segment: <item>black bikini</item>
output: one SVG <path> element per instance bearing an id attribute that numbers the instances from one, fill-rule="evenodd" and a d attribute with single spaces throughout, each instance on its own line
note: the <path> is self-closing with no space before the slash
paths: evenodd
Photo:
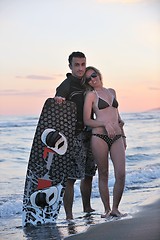
<path id="1" fill-rule="evenodd" d="M 109 105 L 108 102 L 107 102 L 98 96 L 98 94 L 95 90 L 96 96 L 97 94 L 98 101 L 97 106 L 99 110 L 101 110 L 111 106 L 111 107 L 118 108 L 118 103 L 116 99 L 114 98 L 116 97 L 113 98 L 112 105 Z M 121 134 L 117 135 L 112 139 L 107 136 L 109 135 L 103 134 L 93 134 L 91 135 L 96 136 L 102 139 L 107 143 L 109 149 L 109 151 L 113 143 L 117 140 L 123 136 Z"/>
<path id="2" fill-rule="evenodd" d="M 113 143 L 117 140 L 122 137 L 121 133 L 120 135 L 116 135 L 113 139 L 109 138 L 108 135 L 102 134 L 92 134 L 92 136 L 94 136 L 98 137 L 102 139 L 107 143 L 109 149 L 109 151 Z"/>
<path id="3" fill-rule="evenodd" d="M 116 97 L 113 98 L 112 105 L 109 105 L 108 102 L 107 102 L 101 98 L 97 95 L 98 99 L 98 106 L 99 110 L 104 109 L 111 106 L 115 108 L 118 108 L 118 103 L 116 99 L 114 98 Z"/>

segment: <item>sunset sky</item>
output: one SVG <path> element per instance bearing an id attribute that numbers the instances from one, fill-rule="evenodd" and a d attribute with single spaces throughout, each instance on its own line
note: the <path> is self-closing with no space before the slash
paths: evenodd
<path id="1" fill-rule="evenodd" d="M 119 103 L 119 112 L 136 112 L 148 110 L 160 107 L 160 0 L 0 0 L 0 115 L 26 115 L 39 114 L 45 100 L 49 97 L 53 97 L 57 86 L 65 79 L 65 74 L 69 72 L 68 63 L 68 57 L 71 52 L 76 51 L 80 51 L 84 52 L 87 58 L 87 65 L 92 65 L 98 68 L 102 72 L 104 87 L 111 87 L 116 90 Z"/>

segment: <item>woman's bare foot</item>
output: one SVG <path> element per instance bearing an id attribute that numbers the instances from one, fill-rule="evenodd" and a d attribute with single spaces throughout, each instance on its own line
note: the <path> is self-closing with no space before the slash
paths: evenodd
<path id="1" fill-rule="evenodd" d="M 104 214 L 101 214 L 101 218 L 108 218 L 110 216 L 110 212 L 112 211 L 107 211 L 109 212 L 105 212 Z"/>
<path id="2" fill-rule="evenodd" d="M 113 210 L 110 212 L 110 216 L 115 217 L 123 217 L 127 216 L 127 213 L 124 214 L 117 210 Z"/>

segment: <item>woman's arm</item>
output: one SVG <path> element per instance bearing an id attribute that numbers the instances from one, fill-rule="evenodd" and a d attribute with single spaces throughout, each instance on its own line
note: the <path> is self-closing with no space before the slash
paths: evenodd
<path id="1" fill-rule="evenodd" d="M 121 118 L 119 112 L 118 113 L 118 122 L 120 127 L 123 128 L 124 124 L 124 122 Z"/>
<path id="2" fill-rule="evenodd" d="M 91 114 L 92 108 L 94 101 L 95 97 L 96 97 L 94 92 L 90 92 L 88 93 L 87 94 L 85 100 L 83 114 L 84 123 L 86 126 L 90 126 L 92 128 L 100 127 L 104 127 L 105 128 L 107 132 L 109 137 L 112 138 L 116 135 L 116 134 L 113 127 L 112 128 L 111 124 L 103 122 L 104 121 L 99 121 L 95 119 L 96 120 L 91 119 Z"/>
<path id="3" fill-rule="evenodd" d="M 94 101 L 95 97 L 96 97 L 94 92 L 92 91 L 93 92 L 88 92 L 86 95 L 84 105 L 83 112 L 83 116 L 84 124 L 87 126 L 89 126 L 93 128 L 96 127 L 104 127 L 104 123 L 103 122 L 91 119 L 92 106 L 93 106 Z"/>
<path id="4" fill-rule="evenodd" d="M 120 113 L 119 115 L 119 111 L 117 108 L 118 116 L 118 122 L 122 132 L 122 136 L 124 144 L 125 150 L 127 146 L 126 141 L 126 137 L 123 126 L 124 126 L 124 122 L 121 118 Z M 116 95 L 116 91 L 114 89 L 110 89 L 115 98 L 117 99 Z"/>
<path id="5" fill-rule="evenodd" d="M 120 127 L 122 132 L 122 136 L 124 144 L 125 150 L 127 148 L 126 139 L 126 137 L 123 126 L 124 126 L 124 122 L 121 118 L 119 112 L 118 113 L 118 119 L 119 125 Z"/>

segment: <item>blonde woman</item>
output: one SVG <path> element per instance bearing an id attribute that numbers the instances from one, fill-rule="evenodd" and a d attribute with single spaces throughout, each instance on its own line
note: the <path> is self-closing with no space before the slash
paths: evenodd
<path id="1" fill-rule="evenodd" d="M 104 207 L 105 212 L 101 217 L 116 216 L 123 216 L 118 209 L 120 201 L 121 200 L 125 184 L 125 160 L 126 138 L 123 128 L 124 123 L 121 119 L 118 110 L 118 102 L 116 98 L 116 93 L 114 89 L 108 88 L 108 89 L 103 87 L 102 78 L 100 71 L 94 67 L 86 67 L 85 78 L 85 83 L 87 88 L 92 90 L 87 92 L 84 105 L 84 123 L 92 128 L 92 135 L 91 142 L 93 155 L 98 167 L 99 183 L 99 188 L 100 194 Z M 113 205 L 111 209 L 110 205 L 110 201 L 108 185 L 108 161 L 109 153 L 113 163 L 115 176 L 115 182 L 113 192 Z M 92 110 L 94 113 L 96 119 L 92 119 L 91 116 Z"/>

